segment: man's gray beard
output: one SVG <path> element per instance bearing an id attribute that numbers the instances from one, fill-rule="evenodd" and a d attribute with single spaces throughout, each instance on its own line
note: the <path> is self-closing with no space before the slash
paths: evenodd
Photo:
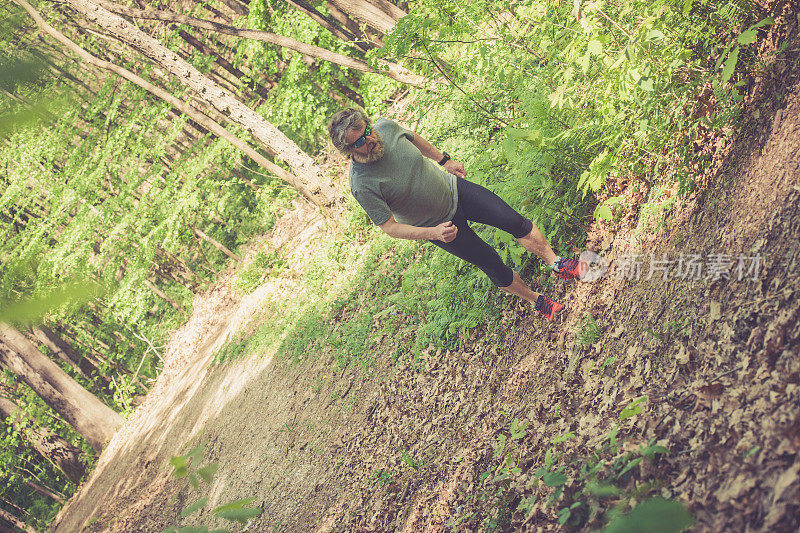
<path id="1" fill-rule="evenodd" d="M 385 153 L 385 144 L 380 136 L 376 131 L 375 135 L 377 139 L 376 143 L 372 151 L 368 154 L 364 156 L 363 163 L 371 163 L 377 161 L 383 157 Z"/>

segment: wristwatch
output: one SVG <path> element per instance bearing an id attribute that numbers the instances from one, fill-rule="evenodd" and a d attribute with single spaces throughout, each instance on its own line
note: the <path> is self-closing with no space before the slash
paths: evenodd
<path id="1" fill-rule="evenodd" d="M 446 151 L 442 151 L 443 155 L 442 159 L 437 163 L 440 165 L 444 165 L 449 159 L 450 161 L 450 156 Z"/>

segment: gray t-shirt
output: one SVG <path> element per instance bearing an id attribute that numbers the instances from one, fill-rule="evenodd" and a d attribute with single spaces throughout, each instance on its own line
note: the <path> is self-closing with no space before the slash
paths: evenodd
<path id="1" fill-rule="evenodd" d="M 385 144 L 385 155 L 377 161 L 370 163 L 361 163 L 351 160 L 350 175 L 350 188 L 355 198 L 364 209 L 375 225 L 382 225 L 393 215 L 398 222 L 419 227 L 430 227 L 451 220 L 456 211 L 458 196 L 455 176 L 443 170 L 433 161 L 423 156 L 411 141 L 414 137 L 414 133 L 385 118 L 380 118 L 373 126 Z"/>

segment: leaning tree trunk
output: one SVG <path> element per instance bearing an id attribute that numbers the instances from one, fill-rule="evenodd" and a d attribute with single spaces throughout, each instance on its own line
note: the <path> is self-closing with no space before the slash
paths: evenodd
<path id="1" fill-rule="evenodd" d="M 301 42 L 291 38 L 275 34 L 267 31 L 236 27 L 211 21 L 174 13 L 157 10 L 143 10 L 126 7 L 104 1 L 98 0 L 98 8 L 110 13 L 119 14 L 136 18 L 178 23 L 224 34 L 265 42 L 287 48 L 315 58 L 334 63 L 344 67 L 365 72 L 385 75 L 400 82 L 412 85 L 419 85 L 424 82 L 424 78 L 409 71 L 400 65 L 382 60 L 378 61 L 387 70 L 377 70 L 364 61 L 346 56 L 323 48 Z M 92 3 L 87 0 L 69 0 L 73 2 Z"/>
<path id="2" fill-rule="evenodd" d="M 370 26 L 385 35 L 391 32 L 396 24 L 406 13 L 395 5 L 385 0 L 328 0 L 328 3 L 346 13 L 351 17 Z"/>
<path id="3" fill-rule="evenodd" d="M 24 485 L 38 493 L 42 495 L 50 498 L 60 503 L 65 503 L 66 499 L 64 496 L 58 493 L 53 490 L 33 482 L 29 480 L 24 480 Z"/>
<path id="4" fill-rule="evenodd" d="M 92 363 L 88 358 L 82 356 L 74 347 L 55 332 L 46 326 L 33 327 L 31 331 L 35 338 L 53 352 L 58 358 L 74 367 L 82 377 L 90 381 L 95 380 L 99 381 L 101 390 L 110 394 L 112 386 L 111 379 L 100 372 L 99 368 Z"/>
<path id="5" fill-rule="evenodd" d="M 13 427 L 18 430 L 25 426 L 21 421 L 26 418 L 31 422 L 29 430 L 24 432 L 25 437 L 32 448 L 61 471 L 74 483 L 79 483 L 85 473 L 85 468 L 80 459 L 81 451 L 61 437 L 44 426 L 40 426 L 11 400 L 0 396 L 0 419 L 9 419 Z"/>
<path id="6" fill-rule="evenodd" d="M 88 19 L 124 43 L 139 51 L 158 65 L 175 75 L 182 83 L 196 91 L 203 99 L 250 133 L 268 152 L 287 164 L 298 179 L 299 184 L 311 194 L 312 201 L 325 208 L 338 208 L 344 197 L 324 175 L 313 159 L 274 126 L 240 100 L 211 81 L 192 65 L 126 20 L 89 0 L 67 0 L 67 3 Z"/>
<path id="7" fill-rule="evenodd" d="M 38 350 L 27 338 L 14 328 L 6 324 L 0 323 L 0 361 L 29 386 L 55 411 L 81 434 L 95 451 L 100 452 L 123 420 L 120 416 L 74 380 L 52 361 Z"/>
<path id="8" fill-rule="evenodd" d="M 0 520 L 3 520 L 17 528 L 21 529 L 27 533 L 36 533 L 36 530 L 11 513 L 0 508 Z M 0 521 L 0 533 L 4 533 L 7 531 L 11 533 L 14 533 L 14 530 L 5 526 Z"/>

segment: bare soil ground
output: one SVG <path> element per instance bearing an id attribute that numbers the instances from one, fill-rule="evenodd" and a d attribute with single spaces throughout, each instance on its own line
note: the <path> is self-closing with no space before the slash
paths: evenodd
<path id="1" fill-rule="evenodd" d="M 698 531 L 797 531 L 800 526 L 800 281 L 797 274 L 800 256 L 800 69 L 797 60 L 777 63 L 751 83 L 742 124 L 736 135 L 710 134 L 697 147 L 713 159 L 687 203 L 673 212 L 664 231 L 643 232 L 632 183 L 619 186 L 632 208 L 615 226 L 594 225 L 587 245 L 617 265 L 637 254 L 642 261 L 640 279 L 626 279 L 611 272 L 597 282 L 556 286 L 567 309 L 552 326 L 520 306 L 506 313 L 500 342 L 479 337 L 464 351 L 435 350 L 391 364 L 392 339 L 382 339 L 373 368 L 348 367 L 334 373 L 327 357 L 312 358 L 300 366 L 269 353 L 218 367 L 209 363 L 214 350 L 265 310 L 262 303 L 299 294 L 291 278 L 271 282 L 244 299 L 235 295 L 224 278 L 210 293 L 198 297 L 191 321 L 171 340 L 164 370 L 152 392 L 105 449 L 93 473 L 55 520 L 53 531 L 159 531 L 176 522 L 182 509 L 203 495 L 211 506 L 250 496 L 264 513 L 247 527 L 251 531 L 442 531 L 460 517 L 459 530 L 482 529 L 476 517 L 487 503 L 473 496 L 487 487 L 481 475 L 492 462 L 496 443 L 515 417 L 530 424 L 515 456 L 522 471 L 510 480 L 511 506 L 535 496 L 533 511 L 505 528 L 540 530 L 559 529 L 555 509 L 546 505 L 549 489 L 533 475 L 556 436 L 572 431 L 576 436 L 560 444 L 566 454 L 585 457 L 619 420 L 620 410 L 636 398 L 647 397 L 642 413 L 620 424 L 627 440 L 637 444 L 655 440 L 671 449 L 656 462 L 643 462 L 628 483 L 657 478 L 662 496 L 685 502 L 696 518 Z M 217 462 L 220 467 L 212 483 L 197 492 L 172 477 L 168 459 L 200 443 L 208 444 L 203 463 Z M 699 254 L 705 267 L 698 281 L 649 274 L 651 256 L 672 259 Z M 293 255 L 298 270 L 313 248 L 316 222 L 301 210 L 272 237 L 306 234 L 285 242 L 304 243 Z M 798 50 L 798 17 L 787 5 L 761 51 L 766 58 L 776 42 L 789 41 L 791 50 Z M 581 347 L 574 341 L 588 312 L 598 318 L 602 336 L 593 346 Z M 736 273 L 739 255 L 762 258 L 759 272 Z M 714 253 L 719 262 L 731 261 L 728 277 L 705 276 Z M 204 510 L 191 523 L 224 525 Z"/>

